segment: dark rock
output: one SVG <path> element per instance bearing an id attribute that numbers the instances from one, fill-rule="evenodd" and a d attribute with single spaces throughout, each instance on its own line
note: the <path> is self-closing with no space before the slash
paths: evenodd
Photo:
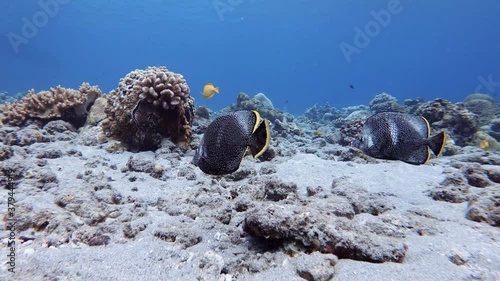
<path id="1" fill-rule="evenodd" d="M 452 249 L 452 250 L 448 256 L 449 260 L 453 263 L 460 266 L 466 264 L 470 259 L 470 254 L 466 252 L 463 250 L 456 249 Z"/>
<path id="2" fill-rule="evenodd" d="M 339 217 L 345 217 L 351 219 L 355 218 L 356 212 L 350 201 L 345 197 L 337 196 L 333 195 L 324 200 L 321 200 L 325 202 L 320 205 L 322 210 L 329 215 L 333 215 Z"/>
<path id="3" fill-rule="evenodd" d="M 489 180 L 487 175 L 484 170 L 483 171 L 479 165 L 471 165 L 466 167 L 465 167 L 463 172 L 465 176 L 467 179 L 468 184 L 475 187 L 486 187 L 490 185 L 491 183 Z"/>
<path id="4" fill-rule="evenodd" d="M 403 262 L 407 250 L 407 246 L 395 238 L 372 234 L 369 229 L 363 229 L 363 225 L 355 225 L 346 218 L 337 218 L 320 213 L 314 209 L 306 207 L 289 205 L 281 206 L 273 204 L 264 207 L 252 209 L 246 213 L 243 229 L 252 236 L 279 239 L 300 241 L 303 245 L 311 250 L 318 250 L 323 253 L 330 253 L 336 255 L 340 258 L 346 258 L 377 263 L 389 261 L 398 262 Z"/>
<path id="5" fill-rule="evenodd" d="M 208 108 L 204 106 L 200 106 L 195 109 L 195 116 L 205 119 L 210 119 L 210 113 Z"/>
<path id="6" fill-rule="evenodd" d="M 265 199 L 271 201 L 278 201 L 286 199 L 290 194 L 296 195 L 297 191 L 297 185 L 294 183 L 285 183 L 275 179 L 271 180 L 269 180 L 265 182 L 265 188 L 264 186 L 265 194 Z"/>
<path id="7" fill-rule="evenodd" d="M 152 161 L 148 159 L 147 160 L 144 156 L 138 155 L 133 155 L 132 157 L 131 155 L 127 163 L 127 167 L 129 171 L 141 172 L 148 173 L 153 173 L 154 171 L 154 165 Z"/>
<path id="8" fill-rule="evenodd" d="M 10 146 L 6 146 L 2 144 L 0 144 L 0 161 L 3 161 L 10 158 L 11 157 L 13 153 L 12 152 L 12 148 L 11 150 Z"/>
<path id="9" fill-rule="evenodd" d="M 185 249 L 194 246 L 202 241 L 202 236 L 196 234 L 196 232 L 191 229 L 165 229 L 161 228 L 155 231 L 154 236 L 164 241 L 169 242 L 175 242 L 180 245 Z"/>
<path id="10" fill-rule="evenodd" d="M 63 154 L 61 150 L 57 149 L 45 149 L 47 150 L 40 151 L 36 156 L 37 158 L 41 158 L 54 159 L 62 157 Z"/>
<path id="11" fill-rule="evenodd" d="M 16 160 L 12 159 L 7 159 L 7 160 L 0 162 L 0 170 L 4 176 L 8 178 L 12 178 L 13 180 L 17 181 L 24 177 L 26 172 L 29 168 L 29 166 L 23 161 Z"/>
<path id="12" fill-rule="evenodd" d="M 307 192 L 307 196 L 313 196 L 324 191 L 324 188 L 320 186 L 313 187 L 309 186 L 307 186 L 306 189 Z"/>
<path id="13" fill-rule="evenodd" d="M 308 281 L 324 281 L 333 280 L 335 271 L 334 272 L 334 267 L 337 263 L 338 259 L 335 255 L 329 254 L 321 254 L 317 252 L 314 252 L 310 254 L 299 253 L 296 257 L 291 258 L 291 262 L 294 266 L 298 275 L 302 278 Z"/>
<path id="14" fill-rule="evenodd" d="M 109 236 L 105 235 L 98 235 L 100 236 L 96 236 L 89 240 L 88 243 L 89 246 L 97 246 L 108 245 L 111 239 Z"/>
<path id="15" fill-rule="evenodd" d="M 454 174 L 447 176 L 439 186 L 430 191 L 430 195 L 434 200 L 450 202 L 451 203 L 460 203 L 468 200 L 470 189 L 466 179 L 462 173 L 454 173 Z"/>
<path id="16" fill-rule="evenodd" d="M 486 222 L 493 226 L 500 226 L 500 186 L 496 185 L 487 188 L 481 193 L 476 197 L 470 200 L 467 209 L 466 213 L 466 217 L 471 220 L 479 222 Z"/>
<path id="17" fill-rule="evenodd" d="M 33 126 L 28 127 L 24 128 L 17 132 L 14 132 L 7 134 L 4 140 L 4 144 L 9 145 L 27 146 L 34 143 L 47 142 L 51 140 L 44 135 L 47 132 L 40 130 Z"/>
<path id="18" fill-rule="evenodd" d="M 77 131 L 75 127 L 69 123 L 62 120 L 54 120 L 56 121 L 51 121 L 49 122 L 43 127 L 48 133 L 53 135 L 57 133 L 73 132 Z"/>
<path id="19" fill-rule="evenodd" d="M 498 166 L 491 166 L 487 165 L 489 166 L 483 166 L 483 168 L 485 171 L 488 177 L 488 179 L 496 183 L 500 183 L 500 167 Z"/>

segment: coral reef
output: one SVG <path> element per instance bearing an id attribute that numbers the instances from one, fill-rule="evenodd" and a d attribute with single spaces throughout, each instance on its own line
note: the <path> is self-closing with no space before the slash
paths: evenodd
<path id="1" fill-rule="evenodd" d="M 466 109 L 462 104 L 455 104 L 443 99 L 435 99 L 434 101 L 430 101 L 423 104 L 416 110 L 415 114 L 421 115 L 427 119 L 431 125 L 432 129 L 436 131 L 444 130 L 448 131 L 448 135 L 457 145 L 462 146 L 468 145 L 473 139 L 474 135 L 478 129 L 478 117 L 474 114 Z"/>
<path id="2" fill-rule="evenodd" d="M 485 94 L 478 93 L 474 93 L 467 96 L 463 103 L 465 107 L 470 111 L 479 116 L 479 124 L 482 125 L 487 124 L 490 120 L 494 118 L 495 116 L 500 110 L 496 101 L 495 98 L 489 95 Z"/>
<path id="3" fill-rule="evenodd" d="M 336 119 L 346 117 L 347 115 L 346 113 L 331 106 L 327 104 L 322 106 L 316 105 L 307 109 L 306 110 L 304 116 L 310 120 L 314 122 L 324 123 L 328 123 Z"/>
<path id="4" fill-rule="evenodd" d="M 150 67 L 145 70 L 134 70 L 121 79 L 117 88 L 108 95 L 108 105 L 106 109 L 107 118 L 102 125 L 104 133 L 109 137 L 113 137 L 127 144 L 133 149 L 144 150 L 155 149 L 160 145 L 162 138 L 169 137 L 178 145 L 190 149 L 191 127 L 194 111 L 194 100 L 190 95 L 190 90 L 183 75 L 172 72 L 163 67 Z"/>
<path id="5" fill-rule="evenodd" d="M 492 120 L 491 119 L 488 131 L 488 134 L 494 138 L 495 138 L 496 141 L 500 142 L 500 118 L 497 118 Z"/>
<path id="6" fill-rule="evenodd" d="M 259 93 L 255 95 L 253 99 L 257 101 L 259 101 L 263 108 L 270 109 L 268 110 L 273 110 L 274 108 L 273 104 L 269 98 L 262 93 Z"/>
<path id="7" fill-rule="evenodd" d="M 240 92 L 237 98 L 237 103 L 225 108 L 221 112 L 225 113 L 226 112 L 240 110 L 254 110 L 258 111 L 263 118 L 267 119 L 271 122 L 278 120 L 282 121 L 286 120 L 291 121 L 293 120 L 293 116 L 282 111 L 272 107 L 272 103 L 264 94 L 260 93 L 252 98 L 249 97 L 246 93 Z"/>
<path id="8" fill-rule="evenodd" d="M 363 126 L 366 120 L 364 119 L 355 119 L 348 121 L 340 127 L 340 135 L 339 144 L 345 146 L 349 146 L 359 133 L 360 133 Z"/>
<path id="9" fill-rule="evenodd" d="M 194 112 L 196 117 L 198 117 L 204 119 L 210 119 L 210 111 L 207 107 L 203 106 L 198 106 Z"/>
<path id="10" fill-rule="evenodd" d="M 35 94 L 34 90 L 30 90 L 28 94 L 20 100 L 0 105 L 0 111 L 3 115 L 0 121 L 4 124 L 19 126 L 23 125 L 27 119 L 37 119 L 47 121 L 61 119 L 69 122 L 78 127 L 83 126 L 90 108 L 94 102 L 101 94 L 101 90 L 96 86 L 91 86 L 87 83 L 83 83 L 78 90 L 71 89 L 58 86 L 47 91 L 43 91 Z"/>
<path id="11" fill-rule="evenodd" d="M 372 101 L 370 101 L 370 108 L 371 110 L 374 114 L 382 112 L 403 112 L 405 111 L 403 106 L 399 104 L 398 103 L 396 98 L 384 92 L 382 94 L 376 95 Z"/>

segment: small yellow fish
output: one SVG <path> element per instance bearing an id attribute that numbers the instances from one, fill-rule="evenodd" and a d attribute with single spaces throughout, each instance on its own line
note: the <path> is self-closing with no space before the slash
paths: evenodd
<path id="1" fill-rule="evenodd" d="M 213 87 L 215 86 L 211 83 L 206 83 L 203 89 L 202 95 L 206 98 L 211 98 L 216 94 L 214 93 L 219 93 L 219 87 Z"/>
<path id="2" fill-rule="evenodd" d="M 479 147 L 482 149 L 487 150 L 489 148 L 489 144 L 488 140 L 483 140 L 479 143 Z"/>

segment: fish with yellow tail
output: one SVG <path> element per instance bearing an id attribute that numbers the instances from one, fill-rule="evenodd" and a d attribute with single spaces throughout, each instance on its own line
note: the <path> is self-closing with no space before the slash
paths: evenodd
<path id="1" fill-rule="evenodd" d="M 222 175 L 229 174 L 236 171 L 239 167 L 247 151 L 249 151 L 256 158 L 263 154 L 268 147 L 270 140 L 270 131 L 267 119 L 261 120 L 260 115 L 257 111 L 242 110 L 229 113 L 218 117 L 208 126 L 196 151 L 192 163 L 200 168 L 204 173 L 212 175 Z"/>
<path id="2" fill-rule="evenodd" d="M 206 83 L 204 86 L 202 94 L 204 97 L 208 99 L 213 97 L 216 93 L 219 93 L 219 87 L 215 87 L 212 83 Z"/>
<path id="3" fill-rule="evenodd" d="M 361 150 L 366 154 L 374 158 L 392 160 L 399 160 L 410 164 L 419 165 L 424 164 L 430 159 L 431 151 L 437 156 L 440 155 L 446 142 L 446 135 L 444 131 L 431 137 L 429 123 L 424 117 L 407 114 L 392 112 L 385 112 L 373 115 L 367 119 L 358 137 L 352 143 L 353 146 Z"/>

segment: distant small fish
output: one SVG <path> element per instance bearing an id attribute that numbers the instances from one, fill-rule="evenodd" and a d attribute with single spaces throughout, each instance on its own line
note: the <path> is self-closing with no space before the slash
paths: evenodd
<path id="1" fill-rule="evenodd" d="M 479 144 L 479 148 L 484 149 L 482 150 L 487 150 L 489 148 L 489 144 L 488 140 L 482 140 Z"/>
<path id="2" fill-rule="evenodd" d="M 416 165 L 425 164 L 430 158 L 430 150 L 437 156 L 441 155 L 446 139 L 446 133 L 442 132 L 434 136 L 430 137 L 430 127 L 428 122 L 424 117 L 407 114 L 391 112 L 384 112 L 372 116 L 367 119 L 357 139 L 352 142 L 353 146 L 358 148 L 368 155 L 375 158 L 391 160 L 399 160 L 407 163 Z"/>
<path id="3" fill-rule="evenodd" d="M 354 89 L 354 85 L 350 84 L 349 87 L 352 89 Z"/>
<path id="4" fill-rule="evenodd" d="M 232 173 L 238 169 L 248 149 L 255 158 L 263 154 L 268 147 L 270 140 L 270 131 L 268 121 L 265 119 L 261 120 L 260 114 L 256 111 L 241 110 L 229 113 L 218 117 L 208 126 L 196 151 L 192 163 L 200 168 L 204 173 L 214 175 L 223 175 Z"/>
<path id="5" fill-rule="evenodd" d="M 323 132 L 320 130 L 315 130 L 313 133 L 314 136 L 319 137 L 323 136 Z"/>
<path id="6" fill-rule="evenodd" d="M 205 83 L 202 94 L 206 99 L 211 98 L 216 94 L 214 93 L 219 93 L 219 87 L 215 87 L 212 83 L 207 83 L 206 85 Z"/>

